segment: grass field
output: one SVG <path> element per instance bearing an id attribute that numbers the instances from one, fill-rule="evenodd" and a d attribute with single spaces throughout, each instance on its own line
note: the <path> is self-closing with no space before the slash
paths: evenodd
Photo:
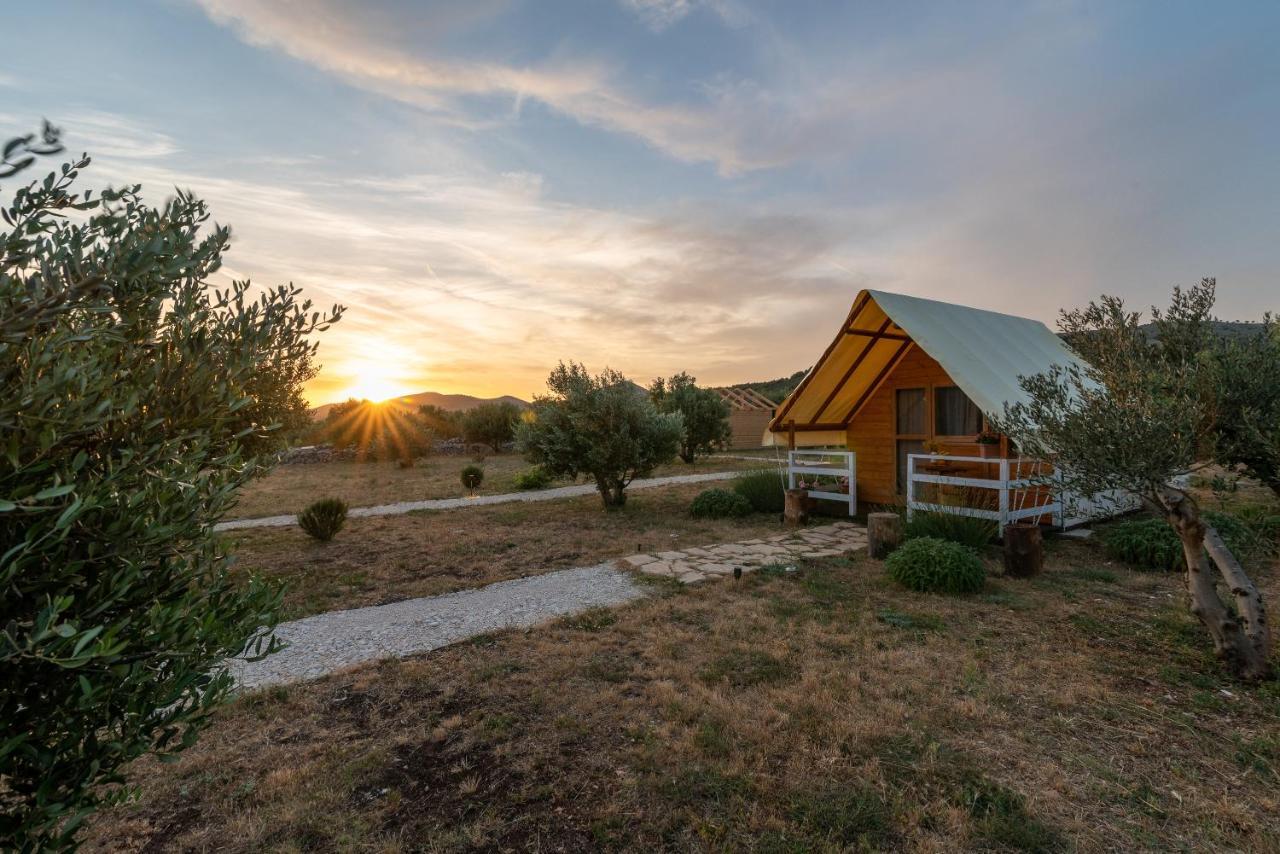
<path id="1" fill-rule="evenodd" d="M 412 468 L 402 469 L 394 462 L 341 462 L 282 465 L 244 489 L 238 502 L 226 518 L 249 518 L 296 513 L 318 498 L 331 496 L 343 499 L 352 507 L 368 506 L 415 500 L 463 497 L 469 493 L 460 482 L 461 469 L 476 462 L 469 456 L 438 456 L 421 460 Z M 477 494 L 498 494 L 518 491 L 514 483 L 515 475 L 531 467 L 521 456 L 513 454 L 488 455 L 480 465 L 485 469 L 485 479 Z M 749 469 L 757 466 L 752 461 L 722 457 L 698 458 L 692 465 L 678 461 L 659 467 L 654 477 Z M 552 486 L 563 486 L 568 482 L 556 482 Z"/>
<path id="2" fill-rule="evenodd" d="M 141 761 L 132 772 L 142 799 L 94 820 L 90 850 L 270 851 L 679 850 L 833 851 L 867 849 L 952 850 L 1276 850 L 1280 845 L 1280 686 L 1244 687 L 1220 678 L 1204 633 L 1184 610 L 1179 575 L 1138 573 L 1106 562 L 1093 544 L 1052 541 L 1047 572 L 1030 581 L 992 580 L 983 594 L 956 598 L 907 593 L 884 579 L 882 565 L 862 558 L 802 564 L 799 573 L 770 572 L 691 589 L 656 588 L 661 595 L 615 611 L 594 612 L 535 630 L 482 637 L 418 659 L 373 666 L 303 686 L 243 697 L 175 764 Z M 1273 601 L 1276 591 L 1275 563 L 1256 573 Z"/>
<path id="3" fill-rule="evenodd" d="M 296 527 L 249 529 L 227 534 L 239 574 L 252 572 L 288 583 L 284 618 L 443 593 L 563 568 L 590 565 L 632 553 L 721 543 L 780 533 L 783 529 L 777 516 L 756 515 L 740 520 L 693 519 L 688 512 L 691 499 L 709 484 L 694 484 L 633 492 L 622 512 L 605 512 L 596 495 L 544 503 L 517 503 L 391 516 L 350 519 L 334 541 L 319 544 Z"/>

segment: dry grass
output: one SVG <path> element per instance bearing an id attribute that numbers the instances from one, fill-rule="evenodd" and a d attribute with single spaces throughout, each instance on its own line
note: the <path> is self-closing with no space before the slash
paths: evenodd
<path id="1" fill-rule="evenodd" d="M 708 485 L 697 484 L 634 492 L 622 511 L 606 512 L 595 495 L 542 503 L 517 503 L 381 517 L 351 518 L 333 542 L 317 543 L 296 527 L 251 529 L 227 534 L 239 573 L 254 573 L 286 582 L 285 618 L 443 593 L 563 568 L 590 565 L 637 552 L 722 543 L 782 532 L 778 517 L 758 515 L 738 520 L 692 519 L 687 509 L 694 496 Z"/>
<path id="2" fill-rule="evenodd" d="M 463 497 L 469 494 L 460 481 L 461 468 L 477 463 L 469 456 L 438 456 L 418 461 L 413 468 L 401 469 L 396 462 L 342 462 L 282 465 L 244 489 L 238 502 L 226 518 L 250 518 L 297 513 L 319 498 L 332 496 L 343 499 L 353 508 L 408 501 Z M 531 466 L 521 456 L 512 454 L 488 455 L 484 460 L 485 480 L 476 493 L 484 495 L 517 492 L 514 477 Z M 654 477 L 749 469 L 756 465 L 750 461 L 711 456 L 687 465 L 679 461 L 659 467 Z M 551 484 L 555 486 L 567 485 L 568 481 Z"/>
<path id="3" fill-rule="evenodd" d="M 94 821 L 90 850 L 363 851 L 558 850 L 1082 850 L 1276 850 L 1280 845 L 1280 688 L 1232 685 L 1218 676 L 1203 633 L 1183 610 L 1179 578 L 1108 566 L 1090 544 L 1055 541 L 1046 574 L 1029 581 L 993 580 L 984 594 L 963 598 L 912 594 L 893 587 L 873 562 L 833 560 L 688 590 L 533 630 L 477 639 L 415 660 L 373 666 L 304 686 L 246 697 L 221 715 L 199 745 L 172 765 L 141 761 L 133 772 L 142 799 Z M 1275 600 L 1275 566 L 1257 573 Z"/>

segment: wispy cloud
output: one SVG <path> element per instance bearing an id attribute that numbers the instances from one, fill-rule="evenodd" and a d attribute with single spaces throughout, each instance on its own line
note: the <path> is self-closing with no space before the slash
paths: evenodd
<path id="1" fill-rule="evenodd" d="M 620 72 L 599 61 L 558 58 L 521 66 L 487 61 L 457 59 L 424 49 L 410 50 L 397 43 L 393 27 L 379 26 L 379 20 L 343 4 L 320 0 L 308 5 L 308 15 L 298 15 L 293 4 L 255 0 L 197 0 L 212 20 L 230 27 L 249 44 L 276 49 L 356 85 L 417 106 L 466 125 L 484 125 L 496 120 L 493 115 L 477 116 L 474 97 L 502 96 L 516 104 L 533 99 L 584 125 L 637 137 L 668 155 L 684 161 L 714 163 L 722 173 L 733 174 L 783 164 L 812 149 L 815 141 L 831 146 L 830 131 L 858 117 L 860 102 L 845 95 L 797 98 L 747 81 L 722 76 L 699 87 L 700 100 L 685 102 L 656 102 L 633 93 L 620 81 Z M 638 2 L 647 19 L 670 24 L 691 10 L 690 2 Z M 712 4 L 725 19 L 741 21 L 737 8 L 725 2 Z"/>

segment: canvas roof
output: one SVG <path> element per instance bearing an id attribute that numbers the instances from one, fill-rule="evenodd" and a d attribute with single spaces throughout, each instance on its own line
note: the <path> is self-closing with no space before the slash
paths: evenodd
<path id="1" fill-rule="evenodd" d="M 1018 378 L 1045 372 L 1053 365 L 1082 364 L 1077 356 L 1040 321 L 931 300 L 880 291 L 862 290 L 835 340 L 781 407 L 770 426 L 771 431 L 785 431 L 794 419 L 797 428 L 810 431 L 835 430 L 850 422 L 909 349 L 917 346 L 938 362 L 951 378 L 986 415 L 1000 414 L 1006 404 L 1026 400 Z"/>

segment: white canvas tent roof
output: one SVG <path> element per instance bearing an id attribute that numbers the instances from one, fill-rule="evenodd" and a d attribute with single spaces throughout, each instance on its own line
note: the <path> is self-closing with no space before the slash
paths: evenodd
<path id="1" fill-rule="evenodd" d="M 1018 378 L 1045 372 L 1054 365 L 1067 366 L 1084 363 L 1041 321 L 883 291 L 864 290 L 860 294 L 835 340 L 793 393 L 783 402 L 769 428 L 773 433 L 787 431 L 793 421 L 798 430 L 836 433 L 848 424 L 911 347 L 917 346 L 934 359 L 984 414 L 1001 414 L 1006 404 L 1026 400 Z"/>

